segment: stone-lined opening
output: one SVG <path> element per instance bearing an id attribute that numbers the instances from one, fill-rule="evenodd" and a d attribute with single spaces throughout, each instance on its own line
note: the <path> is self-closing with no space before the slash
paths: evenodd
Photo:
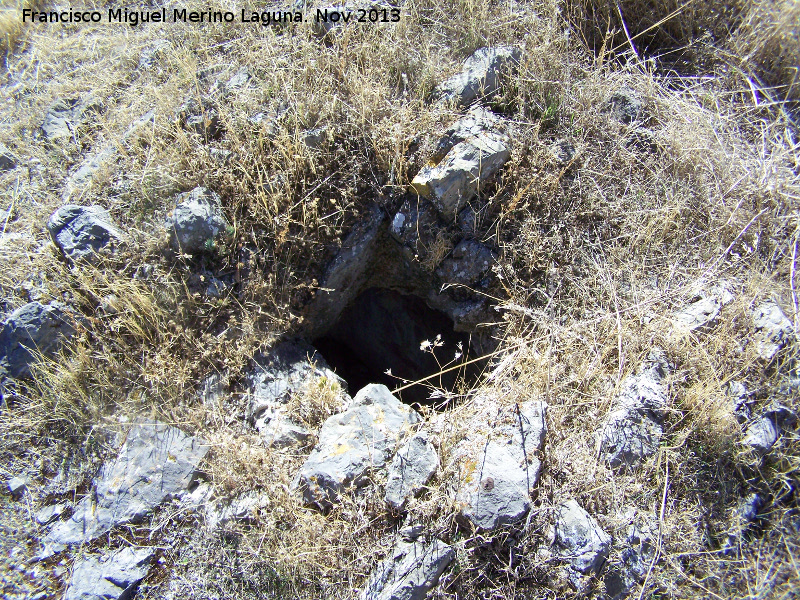
<path id="1" fill-rule="evenodd" d="M 405 384 L 402 380 L 415 381 L 441 371 L 440 365 L 454 366 L 474 357 L 470 347 L 470 334 L 454 332 L 453 320 L 444 313 L 429 307 L 422 299 L 387 289 L 370 288 L 359 295 L 347 306 L 333 326 L 322 336 L 313 340 L 314 347 L 318 349 L 332 368 L 348 383 L 352 394 L 368 383 L 383 383 L 392 390 Z M 404 403 L 436 404 L 436 400 L 430 400 L 431 385 L 455 392 L 461 380 L 468 386 L 476 382 L 480 372 L 480 363 L 473 363 L 431 379 L 427 383 L 413 386 L 398 393 Z M 433 343 L 438 335 L 441 345 L 432 349 L 435 355 L 421 350 L 420 345 L 425 339 Z M 461 353 L 460 358 L 455 359 L 456 353 Z M 393 376 L 385 374 L 390 369 Z"/>

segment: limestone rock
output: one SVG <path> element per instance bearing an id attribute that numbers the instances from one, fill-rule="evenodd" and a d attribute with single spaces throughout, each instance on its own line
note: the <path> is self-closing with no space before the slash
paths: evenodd
<path id="1" fill-rule="evenodd" d="M 91 260 L 96 257 L 97 253 L 123 238 L 122 232 L 114 225 L 108 212 L 102 207 L 97 205 L 89 206 L 81 206 L 69 204 L 61 207 L 52 214 L 47 224 L 47 228 L 53 241 L 66 257 L 74 261 L 81 260 Z"/>
<path id="2" fill-rule="evenodd" d="M 300 470 L 297 484 L 302 491 L 304 500 L 321 508 L 329 507 L 344 489 L 352 485 L 359 485 L 364 476 L 372 470 L 383 468 L 394 452 L 397 444 L 405 433 L 409 433 L 411 426 L 421 420 L 420 415 L 393 396 L 386 386 L 378 384 L 370 384 L 361 389 L 356 395 L 349 409 L 326 420 L 319 434 L 319 442 Z"/>
<path id="3" fill-rule="evenodd" d="M 689 331 L 694 331 L 712 325 L 719 315 L 721 308 L 721 302 L 715 296 L 706 296 L 695 301 L 679 310 L 675 313 L 674 318 L 682 327 Z"/>
<path id="4" fill-rule="evenodd" d="M 28 488 L 28 477 L 23 475 L 24 476 L 16 476 L 9 479 L 7 483 L 7 490 L 13 497 L 18 498 L 24 495 Z"/>
<path id="5" fill-rule="evenodd" d="M 48 557 L 70 545 L 91 541 L 116 526 L 141 520 L 166 499 L 185 490 L 191 482 L 198 464 L 207 453 L 209 446 L 175 428 L 159 422 L 148 422 L 136 425 L 130 430 L 117 458 L 105 463 L 93 484 L 93 492 L 82 499 L 71 518 L 57 524 L 43 540 L 45 547 L 41 557 Z"/>
<path id="6" fill-rule="evenodd" d="M 416 434 L 407 441 L 396 454 L 389 468 L 386 487 L 385 500 L 393 509 L 398 510 L 402 509 L 407 499 L 428 483 L 439 467 L 439 458 L 436 449 L 429 440 L 426 433 L 422 432 Z"/>
<path id="7" fill-rule="evenodd" d="M 483 244 L 475 240 L 461 240 L 453 250 L 451 257 L 444 260 L 437 271 L 437 275 L 447 283 L 457 283 L 469 286 L 477 284 L 490 270 L 495 258 L 492 252 Z"/>
<path id="8" fill-rule="evenodd" d="M 170 234 L 170 242 L 174 250 L 192 254 L 207 251 L 212 247 L 216 237 L 226 232 L 228 224 L 222 212 L 220 198 L 216 193 L 204 187 L 198 187 L 189 192 L 182 195 L 178 204 L 167 221 L 166 226 Z"/>
<path id="9" fill-rule="evenodd" d="M 626 596 L 642 582 L 654 557 L 657 543 L 657 524 L 647 519 L 640 519 L 640 522 L 632 522 L 628 525 L 626 534 L 621 544 L 619 560 L 608 567 L 607 572 L 603 579 L 606 587 L 606 597 L 610 600 L 620 600 Z"/>
<path id="10" fill-rule="evenodd" d="M 127 600 L 133 597 L 137 585 L 147 575 L 154 552 L 151 548 L 141 548 L 127 547 L 104 558 L 97 556 L 88 556 L 78 559 L 74 567 L 70 584 L 64 596 L 64 600 Z"/>
<path id="11" fill-rule="evenodd" d="M 630 124 L 636 121 L 642 120 L 644 116 L 644 104 L 639 93 L 632 89 L 627 87 L 623 87 L 616 91 L 608 100 L 608 107 L 613 117 L 620 122 L 624 124 Z"/>
<path id="12" fill-rule="evenodd" d="M 566 551 L 565 555 L 569 557 L 572 568 L 582 574 L 598 573 L 603 566 L 610 552 L 612 539 L 584 509 L 574 500 L 570 500 L 559 505 L 556 523 L 556 543 Z"/>
<path id="13" fill-rule="evenodd" d="M 41 525 L 46 525 L 59 518 L 66 509 L 67 505 L 63 503 L 60 504 L 50 505 L 43 507 L 36 512 L 35 519 Z"/>
<path id="14" fill-rule="evenodd" d="M 30 365 L 34 360 L 35 353 L 51 356 L 57 351 L 63 340 L 71 338 L 76 333 L 71 311 L 64 305 L 58 302 L 52 302 L 48 305 L 43 305 L 38 302 L 31 302 L 12 312 L 0 330 L 0 379 L 6 376 L 15 377 L 30 377 Z"/>
<path id="15" fill-rule="evenodd" d="M 514 407 L 507 407 L 498 413 L 492 403 L 481 413 L 465 439 L 456 446 L 451 466 L 456 468 L 459 478 L 455 499 L 462 515 L 467 518 L 479 529 L 489 531 L 506 524 L 517 522 L 524 518 L 530 508 L 530 495 L 538 481 L 541 465 L 537 455 L 543 447 L 546 430 L 546 402 L 530 401 Z M 496 424 L 487 428 L 486 424 L 492 422 Z"/>
<path id="16" fill-rule="evenodd" d="M 797 419 L 795 414 L 785 406 L 778 404 L 773 404 L 759 418 L 749 425 L 746 432 L 744 443 L 749 446 L 757 453 L 762 455 L 767 453 L 777 441 L 783 429 L 793 426 Z"/>
<path id="17" fill-rule="evenodd" d="M 18 162 L 16 158 L 13 153 L 4 146 L 0 144 L 0 172 L 11 170 L 17 167 Z"/>
<path id="18" fill-rule="evenodd" d="M 598 432 L 601 453 L 605 455 L 611 467 L 632 467 L 657 451 L 663 431 L 661 425 L 667 403 L 667 396 L 662 381 L 668 370 L 668 365 L 659 353 L 652 353 L 650 358 L 641 365 L 638 374 L 630 376 L 623 382 L 622 390 L 615 400 L 613 408 Z"/>
<path id="19" fill-rule="evenodd" d="M 758 353 L 763 359 L 771 360 L 786 344 L 794 335 L 794 329 L 792 323 L 785 315 L 777 303 L 768 301 L 757 307 L 753 314 L 753 325 L 755 330 Z"/>
<path id="20" fill-rule="evenodd" d="M 480 97 L 488 101 L 495 96 L 500 89 L 504 78 L 515 69 L 521 59 L 521 51 L 516 48 L 502 46 L 480 48 L 464 62 L 462 71 L 443 82 L 437 87 L 434 93 L 434 98 L 456 103 L 462 106 L 467 106 Z"/>
<path id="21" fill-rule="evenodd" d="M 411 186 L 417 193 L 433 202 L 446 220 L 454 220 L 461 207 L 478 193 L 481 183 L 494 176 L 510 157 L 510 143 L 508 138 L 500 133 L 485 131 L 466 141 L 456 144 L 436 166 L 425 166 L 412 181 Z"/>
<path id="22" fill-rule="evenodd" d="M 83 99 L 59 99 L 47 110 L 41 130 L 48 141 L 55 141 L 68 140 L 73 137 L 75 129 L 86 121 L 94 114 L 98 113 L 102 108 L 102 102 L 94 96 L 89 96 Z"/>
<path id="23" fill-rule="evenodd" d="M 291 415 L 285 414 L 285 406 L 294 395 L 302 393 L 306 385 L 316 379 L 323 378 L 339 385 L 343 404 L 347 404 L 351 398 L 345 393 L 346 383 L 333 372 L 320 354 L 311 346 L 302 342 L 285 342 L 275 346 L 267 356 L 258 355 L 254 359 L 254 367 L 246 377 L 248 392 L 247 418 L 264 438 L 268 444 L 280 447 L 307 443 L 312 437 L 312 433 L 305 428 L 291 421 Z"/>
<path id="24" fill-rule="evenodd" d="M 361 600 L 424 600 L 430 590 L 436 586 L 441 575 L 449 564 L 455 557 L 455 552 L 451 547 L 435 538 L 431 543 L 397 541 L 391 554 L 373 572 L 360 596 Z"/>
<path id="25" fill-rule="evenodd" d="M 491 111 L 481 106 L 475 106 L 469 110 L 463 118 L 457 121 L 447 130 L 442 138 L 438 142 L 431 160 L 438 162 L 456 145 L 488 131 L 500 132 L 502 128 L 502 120 Z"/>

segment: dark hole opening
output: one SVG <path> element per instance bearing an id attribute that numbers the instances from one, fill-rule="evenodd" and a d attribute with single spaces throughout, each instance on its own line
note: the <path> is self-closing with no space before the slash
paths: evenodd
<path id="1" fill-rule="evenodd" d="M 348 384 L 352 395 L 368 383 L 383 383 L 392 391 L 412 381 L 416 381 L 457 365 L 462 366 L 396 393 L 404 403 L 437 406 L 443 402 L 441 395 L 431 398 L 433 388 L 442 388 L 451 392 L 457 392 L 461 383 L 468 387 L 475 383 L 480 373 L 482 361 L 463 366 L 463 362 L 475 357 L 470 350 L 470 334 L 453 332 L 453 321 L 445 314 L 427 306 L 423 300 L 386 289 L 372 288 L 362 293 L 344 310 L 336 324 L 322 337 L 313 341 L 313 345 L 319 350 L 329 364 Z M 426 340 L 432 344 L 426 352 L 420 349 L 421 344 Z"/>

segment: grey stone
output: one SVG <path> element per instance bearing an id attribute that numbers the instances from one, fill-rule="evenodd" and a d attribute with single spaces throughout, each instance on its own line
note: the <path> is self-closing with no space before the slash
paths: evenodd
<path id="1" fill-rule="evenodd" d="M 450 546 L 434 538 L 430 543 L 397 541 L 390 555 L 373 572 L 360 596 L 361 600 L 424 600 L 428 594 L 438 583 L 440 576 L 455 557 L 455 552 Z"/>
<path id="2" fill-rule="evenodd" d="M 623 87 L 616 91 L 608 100 L 608 107 L 613 117 L 614 118 L 624 124 L 630 124 L 636 121 L 641 121 L 644 117 L 644 104 L 638 92 L 627 87 Z"/>
<path id="3" fill-rule="evenodd" d="M 229 162 L 234 155 L 232 151 L 225 149 L 213 148 L 209 148 L 209 155 L 219 164 L 224 166 Z"/>
<path id="4" fill-rule="evenodd" d="M 556 543 L 567 552 L 562 558 L 569 560 L 572 568 L 582 574 L 598 573 L 603 566 L 610 552 L 612 539 L 586 511 L 574 500 L 569 500 L 559 506 L 556 522 Z"/>
<path id="5" fill-rule="evenodd" d="M 305 428 L 291 421 L 291 415 L 285 414 L 285 406 L 291 399 L 293 395 L 301 394 L 310 382 L 322 378 L 338 384 L 341 390 L 342 404 L 348 403 L 350 399 L 346 392 L 346 383 L 333 372 L 320 354 L 311 346 L 302 342 L 283 342 L 272 349 L 268 355 L 256 355 L 252 369 L 246 376 L 248 408 L 246 416 L 248 421 L 253 424 L 268 444 L 280 447 L 298 444 L 304 444 L 312 438 L 312 433 Z"/>
<path id="6" fill-rule="evenodd" d="M 633 467 L 657 451 L 663 431 L 661 425 L 667 405 L 667 396 L 662 381 L 669 368 L 663 356 L 658 352 L 654 352 L 640 367 L 638 374 L 629 376 L 623 383 L 621 393 L 615 398 L 612 410 L 598 432 L 601 454 L 605 455 L 612 468 L 624 468 Z"/>
<path id="7" fill-rule="evenodd" d="M 114 243 L 123 239 L 123 234 L 113 223 L 109 214 L 103 207 L 97 205 L 89 206 L 82 206 L 67 204 L 56 210 L 51 216 L 47 224 L 47 228 L 53 241 L 67 258 L 74 261 L 81 260 L 92 261 L 97 257 L 97 253 L 108 247 L 113 249 Z"/>
<path id="8" fill-rule="evenodd" d="M 370 266 L 378 248 L 379 233 L 385 216 L 378 206 L 373 206 L 365 219 L 356 225 L 344 241 L 338 254 L 327 268 L 316 295 L 307 310 L 309 318 L 307 326 L 311 338 L 316 338 L 333 325 L 344 310 L 358 295 L 372 275 Z"/>
<path id="9" fill-rule="evenodd" d="M 722 553 L 726 555 L 736 555 L 743 542 L 743 537 L 752 523 L 757 519 L 758 513 L 765 503 L 758 493 L 751 493 L 746 497 L 740 499 L 733 513 L 726 540 L 722 548 Z"/>
<path id="10" fill-rule="evenodd" d="M 438 162 L 456 145 L 488 131 L 500 132 L 502 128 L 502 120 L 490 110 L 480 106 L 475 106 L 469 110 L 465 116 L 452 125 L 438 142 L 432 158 L 433 162 Z"/>
<path id="11" fill-rule="evenodd" d="M 166 226 L 170 234 L 170 243 L 175 250 L 192 254 L 210 250 L 218 236 L 226 233 L 228 224 L 222 212 L 220 198 L 216 193 L 204 187 L 198 187 L 182 195 L 176 207 L 167 221 Z"/>
<path id="12" fill-rule="evenodd" d="M 15 497 L 20 497 L 27 491 L 29 480 L 27 476 L 15 476 L 8 480 L 7 485 L 8 493 Z"/>
<path id="13" fill-rule="evenodd" d="M 436 166 L 424 166 L 411 182 L 412 188 L 420 195 L 432 201 L 445 219 L 453 221 L 462 206 L 477 195 L 481 184 L 500 170 L 510 156 L 510 143 L 508 138 L 500 133 L 485 131 L 467 140 L 455 145 Z"/>
<path id="14" fill-rule="evenodd" d="M 459 475 L 455 498 L 461 514 L 472 522 L 478 529 L 489 531 L 503 525 L 518 522 L 528 513 L 531 504 L 530 496 L 539 478 L 541 463 L 537 455 L 543 447 L 546 430 L 546 402 L 530 401 L 515 407 L 508 407 L 498 411 L 497 406 L 490 402 L 488 408 L 480 412 L 465 439 L 456 446 L 452 463 Z M 496 425 L 487 428 L 486 423 L 492 422 Z"/>
<path id="15" fill-rule="evenodd" d="M 226 94 L 230 95 L 238 92 L 249 84 L 252 78 L 252 76 L 246 67 L 242 67 L 224 84 L 224 90 Z"/>
<path id="16" fill-rule="evenodd" d="M 434 92 L 434 98 L 456 103 L 462 106 L 467 106 L 479 98 L 489 100 L 495 96 L 500 89 L 505 77 L 516 69 L 521 57 L 521 51 L 516 48 L 502 46 L 490 48 L 486 47 L 478 49 L 464 63 L 461 72 L 441 83 Z"/>
<path id="17" fill-rule="evenodd" d="M 637 587 L 644 579 L 655 554 L 657 535 L 657 526 L 647 519 L 642 519 L 640 523 L 631 522 L 627 528 L 627 533 L 622 541 L 618 560 L 608 566 L 607 571 L 603 579 L 606 590 L 605 597 L 611 600 L 621 600 Z"/>
<path id="18" fill-rule="evenodd" d="M 133 121 L 123 134 L 119 142 L 112 142 L 104 147 L 94 155 L 84 160 L 66 182 L 62 194 L 62 200 L 67 203 L 75 196 L 82 196 L 90 186 L 97 172 L 116 158 L 121 147 L 126 143 L 143 127 L 154 122 L 156 111 L 152 110 Z"/>
<path id="19" fill-rule="evenodd" d="M 794 335 L 794 329 L 792 323 L 785 315 L 777 303 L 768 300 L 757 307 L 753 314 L 753 324 L 755 332 L 758 353 L 763 359 L 770 360 L 783 348 Z"/>
<path id="20" fill-rule="evenodd" d="M 157 62 L 160 56 L 164 54 L 167 50 L 171 49 L 171 45 L 169 41 L 165 39 L 158 39 L 155 40 L 141 51 L 139 56 L 138 65 L 140 70 L 148 69 L 154 66 Z"/>
<path id="21" fill-rule="evenodd" d="M 102 108 L 102 102 L 94 96 L 89 96 L 83 99 L 60 99 L 53 103 L 46 114 L 42 126 L 42 131 L 47 141 L 57 141 L 72 138 L 75 129 L 86 121 L 90 116 L 99 112 Z"/>
<path id="22" fill-rule="evenodd" d="M 436 449 L 429 440 L 426 432 L 419 432 L 410 438 L 400 449 L 395 456 L 388 470 L 388 478 L 386 486 L 385 500 L 394 510 L 401 510 L 408 499 L 426 485 L 436 472 L 439 466 L 439 457 Z"/>
<path id="23" fill-rule="evenodd" d="M 0 172 L 15 169 L 17 166 L 17 159 L 12 152 L 2 145 L 0 145 Z"/>
<path id="24" fill-rule="evenodd" d="M 378 384 L 369 384 L 358 392 L 348 410 L 327 419 L 319 434 L 319 442 L 300 470 L 297 485 L 302 491 L 305 502 L 323 508 L 330 506 L 344 489 L 352 485 L 358 486 L 370 471 L 383 468 L 394 452 L 403 435 L 409 432 L 412 425 L 422 420 L 420 415 L 393 396 L 386 386 Z"/>
<path id="25" fill-rule="evenodd" d="M 58 302 L 52 302 L 48 305 L 43 305 L 38 302 L 31 302 L 12 312 L 0 330 L 0 380 L 5 376 L 16 377 L 30 377 L 30 366 L 35 359 L 36 352 L 46 356 L 51 356 L 55 354 L 64 340 L 69 339 L 75 334 L 74 320 L 71 311 L 64 305 Z"/>
<path id="26" fill-rule="evenodd" d="M 213 298 L 222 298 L 227 294 L 229 290 L 229 286 L 225 282 L 218 278 L 212 276 L 209 280 L 209 283 L 206 289 L 206 295 Z"/>
<path id="27" fill-rule="evenodd" d="M 788 408 L 779 404 L 773 404 L 757 419 L 748 426 L 745 436 L 744 443 L 757 453 L 762 455 L 767 453 L 777 441 L 783 429 L 793 426 L 796 421 L 796 415 Z"/>
<path id="28" fill-rule="evenodd" d="M 403 540 L 408 542 L 412 542 L 416 540 L 421 536 L 424 531 L 424 526 L 419 524 L 402 527 L 398 532 L 399 537 Z"/>
<path id="29" fill-rule="evenodd" d="M 447 283 L 456 283 L 468 286 L 472 286 L 480 281 L 490 270 L 495 261 L 494 255 L 486 246 L 475 240 L 461 240 L 453 250 L 451 257 L 444 260 L 437 271 L 437 275 Z"/>
<path id="30" fill-rule="evenodd" d="M 104 558 L 97 556 L 88 556 L 78 559 L 74 567 L 70 584 L 64 596 L 64 600 L 129 600 L 135 593 L 136 587 L 148 573 L 154 550 L 150 548 L 141 548 L 127 547 Z"/>
<path id="31" fill-rule="evenodd" d="M 675 313 L 674 318 L 682 327 L 689 331 L 694 331 L 714 324 L 720 312 L 722 306 L 720 300 L 713 296 L 706 296 L 695 301 L 679 310 Z"/>
<path id="32" fill-rule="evenodd" d="M 740 424 L 745 422 L 751 418 L 751 409 L 749 403 L 749 395 L 745 386 L 742 382 L 732 381 L 728 384 L 727 394 L 731 401 L 733 412 L 737 420 Z"/>
<path id="33" fill-rule="evenodd" d="M 40 525 L 46 525 L 57 519 L 68 509 L 66 504 L 60 503 L 62 504 L 49 505 L 42 508 L 36 513 L 35 518 Z"/>
<path id="34" fill-rule="evenodd" d="M 198 465 L 208 451 L 209 446 L 175 428 L 159 422 L 146 422 L 131 428 L 117 458 L 105 463 L 93 484 L 92 492 L 81 500 L 71 518 L 56 525 L 43 540 L 44 549 L 40 557 L 45 558 L 71 545 L 91 541 L 118 525 L 140 521 L 166 499 L 180 493 L 190 485 Z"/>

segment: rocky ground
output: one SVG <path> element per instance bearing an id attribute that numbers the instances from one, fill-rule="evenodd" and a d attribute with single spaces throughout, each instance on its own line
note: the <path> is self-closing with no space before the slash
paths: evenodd
<path id="1" fill-rule="evenodd" d="M 643 597 L 790 598 L 797 594 L 800 540 L 796 269 L 800 188 L 796 92 L 785 66 L 800 55 L 797 7 L 785 1 L 727 5 L 659 17 L 626 0 L 609 16 L 599 2 L 405 2 L 397 22 L 315 24 L 316 7 L 306 7 L 307 22 L 274 24 L 18 25 L 8 14 L 0 116 L 0 312 L 1 585 L 7 598 L 414 598 Z"/>

